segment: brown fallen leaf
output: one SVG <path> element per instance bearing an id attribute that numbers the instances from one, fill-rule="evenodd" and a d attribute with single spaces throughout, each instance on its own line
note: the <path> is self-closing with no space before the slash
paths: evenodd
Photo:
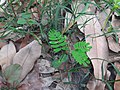
<path id="1" fill-rule="evenodd" d="M 53 79 L 52 76 L 49 75 L 49 73 L 53 73 L 55 71 L 55 68 L 51 67 L 50 61 L 44 59 L 39 60 L 39 62 L 36 65 L 35 67 L 37 72 L 38 71 L 39 74 L 42 82 L 43 81 L 42 86 L 44 88 L 44 87 L 49 87 L 54 80 Z M 43 74 L 46 74 L 45 76 Z M 44 77 L 47 76 L 47 77 Z M 47 74 L 48 74 L 48 75 Z"/>
<path id="2" fill-rule="evenodd" d="M 27 84 L 22 84 L 19 88 L 18 86 L 18 90 L 29 90 L 29 85 Z"/>
<path id="3" fill-rule="evenodd" d="M 19 50 L 18 54 L 17 52 L 13 59 L 13 64 L 20 64 L 21 65 L 23 69 L 20 77 L 20 80 L 23 80 L 28 73 L 30 72 L 33 67 L 36 60 L 40 57 L 41 53 L 41 46 L 38 42 L 38 41 L 35 40 L 33 41 L 29 44 L 23 48 Z M 40 42 L 41 44 L 41 41 Z"/>
<path id="4" fill-rule="evenodd" d="M 24 47 L 32 41 L 35 39 L 31 36 L 32 35 L 26 34 L 25 37 L 20 38 L 17 40 L 15 42 L 16 48 L 18 52 L 21 48 L 23 48 Z"/>
<path id="5" fill-rule="evenodd" d="M 15 46 L 11 40 L 9 43 L 9 44 L 6 45 L 1 48 L 0 53 L 0 64 L 2 67 L 4 69 L 12 63 L 13 57 L 14 57 L 16 53 L 16 49 Z"/>
<path id="6" fill-rule="evenodd" d="M 119 24 L 120 20 L 119 18 L 118 20 L 114 14 L 112 17 L 112 22 L 111 22 L 113 26 L 113 27 L 118 28 L 120 27 L 120 22 Z"/>
<path id="7" fill-rule="evenodd" d="M 49 73 L 54 72 L 55 68 L 54 70 L 52 66 L 51 68 L 50 62 L 47 60 L 43 59 L 39 60 L 41 59 L 38 59 L 36 64 L 35 65 L 35 66 L 32 72 L 30 72 L 21 84 L 19 88 L 19 90 L 50 90 L 49 87 L 52 83 L 52 81 L 53 83 L 55 79 L 53 79 L 53 76 L 49 75 Z M 39 74 L 43 73 L 47 75 L 47 77 L 45 77 L 42 75 Z"/>
<path id="8" fill-rule="evenodd" d="M 120 81 L 118 81 L 114 83 L 114 90 L 120 90 Z M 115 61 L 115 66 L 116 66 L 119 71 L 120 69 L 120 63 L 116 62 Z M 117 73 L 115 81 L 116 80 L 120 80 L 120 77 Z"/>
<path id="9" fill-rule="evenodd" d="M 24 47 L 28 44 L 28 40 L 31 38 L 29 36 L 31 35 L 27 34 L 22 41 L 21 46 L 20 44 L 20 49 Z"/>
<path id="10" fill-rule="evenodd" d="M 106 19 L 110 12 L 110 9 L 105 9 L 105 10 L 101 12 L 102 11 L 97 11 L 97 16 L 102 27 L 104 27 L 104 24 Z M 105 8 L 105 5 L 104 6 Z"/>
<path id="11" fill-rule="evenodd" d="M 89 37 L 86 37 L 86 41 L 89 42 L 92 47 L 92 49 L 86 54 L 88 55 L 90 59 L 94 58 L 98 58 L 107 60 L 108 58 L 108 49 L 107 42 L 105 36 L 95 37 L 103 34 L 102 30 L 101 32 L 101 27 L 97 19 L 98 18 L 95 18 L 94 14 L 93 16 L 89 16 L 87 17 L 93 18 L 93 19 L 89 21 L 85 27 L 85 35 Z M 94 74 L 96 78 L 102 79 L 101 64 L 102 66 L 103 61 L 98 59 L 93 59 L 95 60 L 92 60 L 93 68 L 94 66 Z M 104 70 L 104 74 L 105 74 L 106 66 L 107 63 L 104 61 L 104 65 L 103 66 Z M 91 36 L 88 36 L 89 35 Z"/>
<path id="12" fill-rule="evenodd" d="M 38 73 L 34 70 L 30 73 L 29 73 L 25 79 L 18 88 L 18 90 L 42 90 L 42 84 L 44 84 L 44 81 L 40 80 L 42 79 L 40 78 Z"/>
<path id="13" fill-rule="evenodd" d="M 103 85 L 103 83 L 101 83 L 101 81 L 97 81 L 97 80 L 95 80 L 95 78 L 94 78 L 88 82 L 87 87 L 89 90 L 106 90 L 104 87 L 105 87 L 105 84 Z M 105 75 L 105 78 L 107 80 L 109 79 L 109 76 L 110 76 L 110 72 L 107 70 L 106 75 Z M 104 87 L 103 87 L 104 86 Z"/>
<path id="14" fill-rule="evenodd" d="M 107 37 L 109 49 L 113 51 L 114 52 L 118 53 L 120 51 L 120 47 L 119 44 L 115 42 L 114 38 L 112 36 L 108 36 L 110 37 Z"/>
<path id="15" fill-rule="evenodd" d="M 69 82 L 69 79 L 68 78 L 64 78 L 62 81 L 62 82 L 59 82 L 56 87 L 57 88 L 51 89 L 54 90 L 77 90 L 69 84 L 64 84 L 63 82 Z"/>
<path id="16" fill-rule="evenodd" d="M 39 70 L 36 70 L 40 73 L 51 73 L 55 71 L 55 68 L 51 67 L 50 61 L 43 59 L 39 60 L 40 61 L 36 64 L 36 68 Z"/>
<path id="17" fill-rule="evenodd" d="M 3 27 L 5 24 L 2 22 L 0 22 L 0 30 L 4 28 Z"/>
<path id="18" fill-rule="evenodd" d="M 102 30 L 101 32 L 101 26 L 97 19 L 95 15 L 86 15 L 88 19 L 92 19 L 89 21 L 88 21 L 85 27 L 85 30 L 86 42 L 89 42 L 92 47 L 92 48 L 87 54 L 89 58 L 90 58 L 93 65 L 94 70 L 94 74 L 95 78 L 100 79 L 102 79 L 102 68 L 101 68 L 103 65 L 103 73 L 104 77 L 107 69 L 107 64 L 109 64 L 105 61 L 102 61 L 104 60 L 108 60 L 108 49 L 107 42 L 105 36 L 95 37 L 103 34 Z M 103 83 L 100 81 L 96 81 L 96 87 L 101 86 L 99 87 L 103 88 L 98 90 L 104 90 L 104 85 L 105 87 L 104 83 Z M 101 58 L 102 60 L 100 60 Z M 96 90 L 95 88 L 94 90 Z"/>
<path id="19" fill-rule="evenodd" d="M 118 30 L 117 33 L 119 40 L 118 42 L 120 43 L 120 19 L 117 19 L 114 14 L 112 17 L 112 22 L 111 23 L 114 29 L 117 30 Z M 119 31 L 119 32 L 118 33 L 118 31 Z"/>
<path id="20" fill-rule="evenodd" d="M 6 42 L 0 41 L 0 48 L 1 48 L 7 44 Z"/>
<path id="21" fill-rule="evenodd" d="M 59 73 L 54 74 L 56 73 L 53 72 L 57 71 L 55 68 L 51 67 L 51 65 L 50 61 L 43 59 L 37 61 L 40 61 L 36 63 L 38 64 L 35 65 L 35 70 L 39 73 L 39 77 L 42 82 L 41 81 L 42 90 L 64 90 L 65 89 L 70 90 L 70 85 L 64 84 L 63 82 L 68 82 L 68 78 L 64 78 L 66 77 L 63 78 L 61 77 L 64 77 Z M 59 78 L 62 78 L 62 80 L 64 81 L 60 82 Z M 34 76 L 33 74 L 32 76 Z"/>
<path id="22" fill-rule="evenodd" d="M 91 19 L 85 15 L 82 15 L 78 17 L 76 20 L 77 23 L 78 24 L 78 27 L 80 29 L 80 31 L 84 33 L 84 28 L 87 22 L 88 22 L 88 19 Z M 79 13 L 86 13 L 87 12 L 87 13 L 93 13 L 94 14 L 95 13 L 95 9 L 96 9 L 92 4 L 90 4 L 88 9 L 86 11 L 83 12 L 83 10 L 87 6 L 83 4 L 81 8 L 81 4 L 80 3 L 78 4 L 79 6 L 78 6 L 78 12 L 77 12 L 79 14 Z M 91 3 L 95 3 L 94 1 L 91 1 Z M 79 10 L 79 9 L 81 9 Z M 82 10 L 80 11 L 80 10 Z M 84 5 L 84 6 L 83 5 Z M 82 12 L 81 11 L 82 11 Z"/>
<path id="23" fill-rule="evenodd" d="M 103 83 L 100 82 L 102 81 L 93 80 L 94 81 L 89 81 L 87 85 L 88 89 L 91 90 L 105 90 L 105 87 L 104 89 L 105 85 L 104 86 L 103 88 Z"/>

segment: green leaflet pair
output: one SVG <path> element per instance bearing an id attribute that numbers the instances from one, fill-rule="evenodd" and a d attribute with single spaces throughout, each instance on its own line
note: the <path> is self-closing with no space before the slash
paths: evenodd
<path id="1" fill-rule="evenodd" d="M 59 53 L 61 51 L 69 51 L 69 49 L 68 44 L 66 38 L 67 40 L 66 36 L 63 35 L 59 32 L 53 29 L 51 30 L 50 30 L 48 34 L 49 38 L 49 43 L 53 49 L 53 50 L 55 53 Z M 85 42 L 81 41 L 83 42 L 78 42 L 74 44 L 74 50 L 72 50 L 70 51 L 74 59 L 81 65 L 87 66 L 90 62 L 88 59 L 88 55 L 87 57 L 86 52 L 90 51 L 91 48 L 93 48 L 89 45 L 90 44 Z M 62 63 L 67 61 L 68 57 L 68 56 L 67 54 L 63 54 L 59 59 L 60 60 L 54 60 L 52 63 L 53 67 L 58 68 Z"/>

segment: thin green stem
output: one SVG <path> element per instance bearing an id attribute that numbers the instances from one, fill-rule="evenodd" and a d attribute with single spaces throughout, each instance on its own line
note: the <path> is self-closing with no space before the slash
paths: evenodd
<path id="1" fill-rule="evenodd" d="M 113 9 L 112 9 L 106 19 L 104 23 L 104 25 L 102 29 L 102 31 L 104 31 L 106 27 L 110 17 L 113 12 Z"/>

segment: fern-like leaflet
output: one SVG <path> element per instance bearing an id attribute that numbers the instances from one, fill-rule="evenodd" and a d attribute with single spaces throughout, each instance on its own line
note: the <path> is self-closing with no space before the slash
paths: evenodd
<path id="1" fill-rule="evenodd" d="M 86 52 L 90 51 L 91 47 L 92 48 L 89 44 L 90 43 L 82 42 L 76 42 L 78 43 L 74 44 L 74 51 L 73 49 L 71 53 L 73 57 L 80 65 L 89 66 L 87 65 L 91 62 L 88 60 L 88 55 L 87 57 Z M 49 39 L 50 41 L 49 42 L 51 46 L 54 50 L 55 53 L 57 53 L 63 50 L 68 50 L 68 45 L 66 41 L 66 36 L 64 36 L 59 32 L 53 29 L 49 31 Z M 54 60 L 52 63 L 53 67 L 58 68 L 61 64 L 67 60 L 68 55 L 64 54 L 58 59 L 60 60 Z"/>
<path id="2" fill-rule="evenodd" d="M 68 48 L 66 40 L 66 36 L 64 36 L 59 32 L 53 29 L 51 30 L 50 30 L 48 34 L 49 34 L 49 38 L 50 42 L 48 43 L 50 43 L 52 48 L 53 48 L 55 53 L 57 53 L 62 50 L 68 50 Z"/>
<path id="3" fill-rule="evenodd" d="M 74 50 L 72 50 L 72 55 L 77 62 L 81 65 L 88 66 L 86 65 L 90 63 L 90 61 L 88 59 L 88 55 L 87 57 L 86 52 L 90 51 L 91 47 L 92 48 L 89 44 L 90 43 L 82 42 L 76 42 L 78 43 L 74 44 Z"/>

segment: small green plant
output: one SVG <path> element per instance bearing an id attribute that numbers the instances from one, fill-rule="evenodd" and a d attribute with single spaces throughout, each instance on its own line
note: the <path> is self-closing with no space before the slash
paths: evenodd
<path id="1" fill-rule="evenodd" d="M 50 42 L 48 43 L 50 43 L 52 48 L 53 48 L 55 53 L 57 53 L 62 50 L 68 50 L 68 48 L 66 40 L 66 36 L 64 36 L 59 32 L 58 32 L 55 30 L 50 30 L 49 33 L 49 38 Z"/>
<path id="2" fill-rule="evenodd" d="M 89 50 L 93 47 L 89 46 L 89 43 L 83 42 L 76 42 L 78 43 L 74 44 L 74 50 L 72 50 L 72 55 L 77 62 L 81 65 L 88 66 L 86 65 L 91 63 L 90 62 L 88 59 L 88 55 L 87 57 L 86 52 L 91 51 Z"/>
<path id="3" fill-rule="evenodd" d="M 21 25 L 25 24 L 29 24 L 30 25 L 36 24 L 36 21 L 32 19 L 31 20 L 31 15 L 33 14 L 29 13 L 25 12 L 27 13 L 22 13 L 20 18 L 18 18 L 17 24 L 21 24 Z"/>
<path id="4" fill-rule="evenodd" d="M 74 45 L 74 50 L 71 51 L 71 53 L 73 57 L 76 61 L 77 62 L 81 65 L 88 66 L 86 65 L 90 63 L 90 61 L 88 59 L 88 55 L 87 57 L 86 52 L 90 51 L 91 48 L 93 48 L 89 45 L 90 44 L 85 42 L 81 41 L 83 42 L 78 42 L 75 44 Z M 51 46 L 54 50 L 55 53 L 58 53 L 60 51 L 64 51 L 62 50 L 66 51 L 70 51 L 69 48 L 71 47 L 68 47 L 68 44 L 66 40 L 66 36 L 64 36 L 59 32 L 53 29 L 49 31 L 49 39 L 50 41 L 49 42 Z M 53 67 L 58 68 L 63 62 L 67 61 L 68 57 L 68 55 L 67 54 L 63 54 L 58 60 L 54 60 L 52 63 Z"/>
<path id="5" fill-rule="evenodd" d="M 2 70 L 1 68 L 0 72 L 0 76 L 2 77 L 2 82 L 1 89 L 0 90 L 17 90 L 17 87 L 20 83 L 20 76 L 22 72 L 22 67 L 18 64 L 13 64 L 11 65 L 6 68 L 4 69 L 6 70 Z"/>
<path id="6" fill-rule="evenodd" d="M 116 9 L 120 9 L 120 0 L 114 0 L 114 8 Z"/>

